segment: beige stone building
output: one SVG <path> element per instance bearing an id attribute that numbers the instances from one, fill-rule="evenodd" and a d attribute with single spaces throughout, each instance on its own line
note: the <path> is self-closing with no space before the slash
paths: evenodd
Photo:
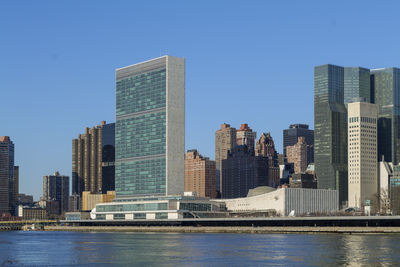
<path id="1" fill-rule="evenodd" d="M 269 185 L 273 187 L 279 186 L 280 182 L 280 170 L 279 165 L 278 154 L 275 148 L 273 139 L 270 133 L 263 133 L 262 134 L 256 144 L 255 156 L 268 157 L 268 177 Z"/>
<path id="2" fill-rule="evenodd" d="M 348 104 L 348 206 L 353 207 L 362 208 L 367 202 L 371 202 L 376 196 L 378 188 L 377 143 L 377 105 L 364 102 L 354 102 Z"/>
<path id="3" fill-rule="evenodd" d="M 108 190 L 106 194 L 92 194 L 92 193 L 88 191 L 84 191 L 83 193 L 82 191 L 82 210 L 85 211 L 90 211 L 97 206 L 95 204 L 112 202 L 113 199 L 115 199 L 115 191 L 109 191 Z"/>
<path id="4" fill-rule="evenodd" d="M 206 197 L 215 198 L 217 194 L 216 189 L 216 162 L 199 154 L 197 150 L 189 150 L 185 155 L 185 192 L 195 192 L 197 196 L 202 197 Z"/>
<path id="5" fill-rule="evenodd" d="M 236 135 L 236 141 L 237 145 L 247 145 L 249 149 L 253 149 L 254 150 L 255 141 L 256 137 L 256 132 L 253 132 L 251 128 L 247 125 L 249 124 L 241 124 L 241 126 L 239 130 L 237 130 Z"/>
<path id="6" fill-rule="evenodd" d="M 227 159 L 228 155 L 228 152 L 232 150 L 236 145 L 236 129 L 232 127 L 228 124 L 223 123 L 221 127 L 215 134 L 215 150 L 216 172 L 216 183 L 217 191 L 220 191 L 220 186 L 222 178 L 220 174 L 222 169 L 221 164 L 222 160 Z"/>
<path id="7" fill-rule="evenodd" d="M 287 162 L 290 163 L 294 163 L 294 171 L 296 174 L 300 173 L 304 173 L 306 170 L 308 165 L 308 161 L 307 154 L 308 146 L 305 141 L 305 137 L 298 137 L 298 141 L 295 145 L 286 147 L 287 155 Z"/>

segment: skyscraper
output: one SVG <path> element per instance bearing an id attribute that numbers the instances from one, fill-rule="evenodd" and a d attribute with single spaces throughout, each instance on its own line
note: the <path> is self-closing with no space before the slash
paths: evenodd
<path id="1" fill-rule="evenodd" d="M 377 69 L 371 70 L 371 85 L 372 93 L 374 96 L 374 102 L 378 107 L 378 157 L 381 162 L 383 159 L 388 162 L 391 162 L 395 165 L 400 162 L 400 69 L 396 68 L 385 68 L 383 69 Z"/>
<path id="2" fill-rule="evenodd" d="M 196 149 L 190 150 L 185 154 L 185 192 L 195 192 L 197 196 L 202 197 L 206 197 L 215 198 L 217 194 L 216 189 L 216 165 L 215 161 L 209 159 L 200 155 Z"/>
<path id="3" fill-rule="evenodd" d="M 86 128 L 84 134 L 80 134 L 78 138 L 72 140 L 72 194 L 77 194 L 81 196 L 83 191 L 89 191 L 92 193 L 106 193 L 107 191 L 115 189 L 115 168 L 114 164 L 115 158 L 115 123 L 107 124 L 103 120 L 100 125 L 90 128 Z"/>
<path id="4" fill-rule="evenodd" d="M 377 106 L 374 104 L 363 102 L 354 102 L 348 104 L 348 191 L 348 207 L 354 207 L 361 208 L 369 201 L 373 200 L 376 196 L 378 188 L 377 143 Z"/>
<path id="5" fill-rule="evenodd" d="M 344 104 L 344 71 L 343 67 L 331 65 L 323 65 L 315 67 L 314 74 L 314 115 L 315 133 L 314 152 L 315 170 L 318 181 L 318 188 L 323 189 L 334 189 L 339 190 L 339 198 L 340 204 L 347 200 L 347 126 L 347 117 L 346 108 Z"/>
<path id="6" fill-rule="evenodd" d="M 289 126 L 289 129 L 284 129 L 283 132 L 283 152 L 285 156 L 287 155 L 286 151 L 286 147 L 295 145 L 298 141 L 298 137 L 305 137 L 305 142 L 309 145 L 314 145 L 314 130 L 309 129 L 309 125 L 305 124 L 293 124 Z M 314 162 L 313 156 L 312 159 L 310 157 L 310 162 Z"/>
<path id="7" fill-rule="evenodd" d="M 62 214 L 64 212 L 68 211 L 69 199 L 69 176 L 62 176 L 57 170 L 53 175 L 43 176 L 43 201 L 58 201 L 58 214 Z"/>
<path id="8" fill-rule="evenodd" d="M 236 140 L 236 135 L 237 133 L 235 128 L 233 128 L 228 124 L 222 124 L 220 129 L 216 131 L 215 136 L 215 149 L 216 171 L 216 188 L 218 192 L 221 192 L 220 184 L 222 179 L 221 174 L 221 168 L 222 160 L 227 159 L 229 151 L 231 151 L 237 145 Z"/>
<path id="9" fill-rule="evenodd" d="M 157 58 L 116 70 L 116 156 L 115 185 L 117 198 L 126 198 L 153 195 L 163 196 L 184 193 L 184 161 L 185 121 L 185 59 L 169 56 Z"/>
<path id="10" fill-rule="evenodd" d="M 14 190 L 14 144 L 8 136 L 2 136 L 0 139 L 0 214 L 7 212 L 13 212 Z"/>

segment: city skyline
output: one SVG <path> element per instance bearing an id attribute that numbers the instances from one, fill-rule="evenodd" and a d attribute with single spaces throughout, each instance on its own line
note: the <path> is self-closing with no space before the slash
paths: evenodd
<path id="1" fill-rule="evenodd" d="M 76 10 L 76 4 L 62 4 L 63 14 L 48 11 L 56 6 L 49 3 L 27 3 L 23 6 L 11 4 L 2 4 L 0 20 L 5 27 L 0 55 L 4 63 L 0 67 L 0 86 L 4 99 L 12 99 L 0 106 L 0 112 L 8 115 L 3 117 L 0 136 L 9 136 L 15 142 L 15 164 L 20 166 L 20 193 L 34 194 L 36 201 L 41 194 L 41 178 L 55 170 L 71 177 L 71 142 L 87 125 L 95 125 L 100 121 L 115 122 L 114 69 L 167 54 L 186 58 L 186 150 L 196 148 L 205 156 L 214 159 L 214 133 L 223 122 L 238 128 L 243 123 L 247 123 L 256 133 L 271 132 L 278 152 L 282 154 L 282 130 L 295 123 L 306 123 L 314 130 L 313 115 L 313 66 L 329 63 L 345 66 L 361 66 L 373 69 L 380 67 L 397 67 L 399 60 L 396 52 L 400 37 L 389 33 L 398 4 L 364 6 L 363 12 L 353 12 L 359 8 L 355 3 L 348 3 L 345 10 L 333 3 L 316 3 L 312 11 L 305 10 L 300 3 L 284 4 L 261 4 L 257 9 L 252 6 L 213 4 L 217 7 L 211 10 L 204 5 L 173 3 L 171 7 L 159 2 L 159 9 L 145 4 L 106 6 L 99 3 L 94 10 L 92 5 L 83 3 Z M 138 27 L 122 27 L 116 31 L 116 25 L 137 25 L 149 11 L 161 17 L 164 24 L 154 22 Z M 368 32 L 379 29 L 382 34 L 378 41 L 372 40 Z M 378 20 L 368 20 L 369 16 L 385 10 L 386 16 Z M 199 14 L 208 12 L 208 21 L 204 22 Z M 189 12 L 182 14 L 176 11 L 181 5 Z M 246 103 L 241 95 L 243 88 L 248 95 Z M 273 10 L 286 10 L 285 15 L 281 16 Z M 172 20 L 166 11 L 172 11 L 175 16 Z M 302 108 L 293 110 L 300 100 Z M 344 38 L 348 41 L 343 43 L 336 41 Z M 270 113 L 280 115 L 275 117 L 265 115 Z M 92 19 L 85 19 L 89 12 Z M 221 7 L 227 8 L 221 15 Z M 353 29 L 361 29 L 355 35 Z"/>

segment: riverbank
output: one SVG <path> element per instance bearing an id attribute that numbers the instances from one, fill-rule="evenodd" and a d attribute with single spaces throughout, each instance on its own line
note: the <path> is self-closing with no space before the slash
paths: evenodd
<path id="1" fill-rule="evenodd" d="M 274 227 L 202 227 L 180 226 L 161 226 L 163 227 L 153 226 L 149 227 L 143 226 L 45 226 L 43 231 L 66 231 L 89 232 L 158 232 L 191 233 L 257 233 L 261 234 L 272 233 L 339 233 L 348 234 L 371 233 L 400 233 L 400 227 L 278 227 L 280 226 Z"/>

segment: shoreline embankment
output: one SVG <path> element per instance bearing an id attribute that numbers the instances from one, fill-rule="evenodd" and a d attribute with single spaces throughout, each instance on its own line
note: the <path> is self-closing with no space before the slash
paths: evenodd
<path id="1" fill-rule="evenodd" d="M 176 233 L 242 233 L 263 234 L 274 233 L 278 234 L 301 233 L 331 233 L 354 234 L 371 234 L 394 233 L 400 233 L 400 227 L 318 227 L 285 227 L 281 226 L 267 227 L 235 227 L 215 226 L 217 227 L 203 226 L 198 227 L 190 226 L 44 226 L 44 231 L 64 231 L 87 232 L 153 232 Z"/>

